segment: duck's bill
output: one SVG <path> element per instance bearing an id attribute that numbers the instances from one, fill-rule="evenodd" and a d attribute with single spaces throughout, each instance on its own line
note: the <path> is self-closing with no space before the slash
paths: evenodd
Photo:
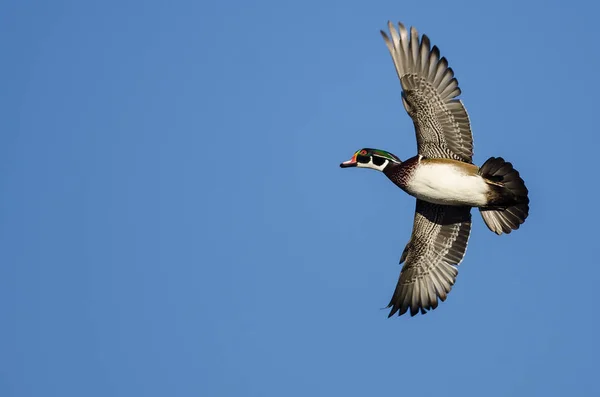
<path id="1" fill-rule="evenodd" d="M 353 158 L 340 164 L 341 169 L 342 168 L 355 167 L 357 166 L 356 156 L 353 157 Z"/>

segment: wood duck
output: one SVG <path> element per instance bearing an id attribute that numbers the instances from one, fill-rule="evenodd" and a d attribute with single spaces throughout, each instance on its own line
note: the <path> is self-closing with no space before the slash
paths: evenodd
<path id="1" fill-rule="evenodd" d="M 480 168 L 472 163 L 473 144 L 469 118 L 462 101 L 456 98 L 461 92 L 453 71 L 436 46 L 431 47 L 429 38 L 424 34 L 420 40 L 417 30 L 412 26 L 408 32 L 403 23 L 398 23 L 398 30 L 388 21 L 391 38 L 382 30 L 381 33 L 391 55 L 402 89 L 402 103 L 415 126 L 418 154 L 405 161 L 386 151 L 368 148 L 358 150 L 351 159 L 339 165 L 343 167 L 368 168 L 383 172 L 390 180 L 403 190 L 416 198 L 416 209 L 412 234 L 400 258 L 400 265 L 404 262 L 395 291 L 388 306 L 391 310 L 388 317 L 405 314 L 410 309 L 411 316 L 435 309 L 439 301 L 444 301 L 455 282 L 458 272 L 457 267 L 464 257 L 471 229 L 471 207 L 478 207 L 487 227 L 498 235 L 518 229 L 528 216 L 529 208 L 528 190 L 518 172 L 511 164 L 500 157 L 490 157 Z"/>

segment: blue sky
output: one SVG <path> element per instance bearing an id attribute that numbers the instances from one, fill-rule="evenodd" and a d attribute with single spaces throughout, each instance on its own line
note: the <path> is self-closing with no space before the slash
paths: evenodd
<path id="1" fill-rule="evenodd" d="M 589 1 L 419 2 L 383 1 L 254 1 L 92 2 L 58 1 L 3 2 L 0 8 L 1 75 L 0 166 L 0 396 L 374 396 L 385 395 L 536 396 L 598 396 L 597 369 L 600 325 L 596 297 L 600 269 L 596 251 L 598 187 L 596 181 L 598 140 L 598 6 Z M 456 284 L 447 301 L 426 316 L 387 318 L 386 307 L 400 271 L 398 260 L 411 231 L 414 201 L 379 174 L 363 170 L 342 170 L 337 166 L 362 146 L 380 148 L 407 159 L 417 153 L 413 128 L 400 103 L 400 89 L 389 54 L 379 33 L 389 19 L 411 25 L 430 36 L 455 71 L 474 130 L 476 164 L 501 155 L 519 168 L 530 190 L 531 213 L 521 230 L 501 238 L 488 231 L 476 211 L 469 247 Z"/>

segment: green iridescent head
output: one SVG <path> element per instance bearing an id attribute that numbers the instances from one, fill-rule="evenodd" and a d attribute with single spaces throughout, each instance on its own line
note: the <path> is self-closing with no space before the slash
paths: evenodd
<path id="1" fill-rule="evenodd" d="M 391 153 L 377 149 L 364 148 L 356 152 L 351 159 L 340 164 L 340 167 L 345 168 L 350 167 L 369 168 L 382 171 L 391 163 L 400 164 L 401 160 L 396 156 Z"/>

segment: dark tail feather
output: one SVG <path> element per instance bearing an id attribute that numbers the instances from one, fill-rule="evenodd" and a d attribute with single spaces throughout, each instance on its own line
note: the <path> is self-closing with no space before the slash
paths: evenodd
<path id="1" fill-rule="evenodd" d="M 482 166 L 479 170 L 479 174 L 487 179 L 494 193 L 490 207 L 486 208 L 479 208 L 485 223 L 491 231 L 499 235 L 503 232 L 507 234 L 514 230 L 518 229 L 528 216 L 529 208 L 528 190 L 518 171 L 514 169 L 511 163 L 506 161 L 502 158 L 490 157 Z"/>

